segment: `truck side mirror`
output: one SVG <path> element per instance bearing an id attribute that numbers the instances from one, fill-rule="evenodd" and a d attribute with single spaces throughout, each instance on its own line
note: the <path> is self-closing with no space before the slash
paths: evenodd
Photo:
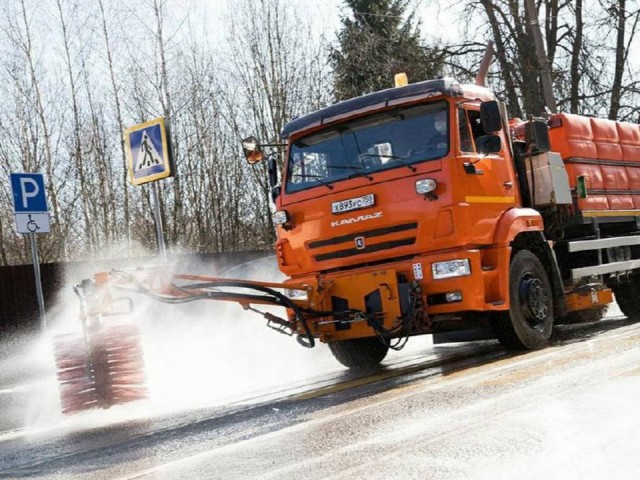
<path id="1" fill-rule="evenodd" d="M 501 142 L 501 138 L 497 135 L 484 135 L 476 138 L 476 148 L 479 153 L 484 154 L 497 153 L 501 151 L 502 147 Z"/>
<path id="2" fill-rule="evenodd" d="M 277 162 L 274 155 L 270 155 L 267 160 L 268 171 L 268 175 L 269 183 L 271 191 L 271 195 L 273 202 L 276 202 L 276 199 L 280 196 L 281 192 L 281 188 L 278 184 L 278 169 Z"/>
<path id="3" fill-rule="evenodd" d="M 269 179 L 269 183 L 272 188 L 276 186 L 278 182 L 278 177 L 277 164 L 275 159 L 273 155 L 270 155 L 267 162 Z"/>
<path id="4" fill-rule="evenodd" d="M 254 164 L 259 162 L 264 159 L 264 155 L 259 140 L 255 136 L 251 136 L 241 141 L 244 155 L 246 159 L 249 164 Z"/>
<path id="5" fill-rule="evenodd" d="M 485 133 L 489 134 L 500 131 L 502 128 L 502 120 L 499 105 L 497 101 L 486 101 L 481 104 L 480 111 L 481 122 Z"/>

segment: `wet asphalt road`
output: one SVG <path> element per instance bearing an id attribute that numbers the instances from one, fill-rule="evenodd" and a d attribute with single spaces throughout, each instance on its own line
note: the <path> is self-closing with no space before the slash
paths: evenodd
<path id="1" fill-rule="evenodd" d="M 33 356 L 19 344 L 4 350 L 0 380 L 0 478 L 111 479 L 282 478 L 448 478 L 637 478 L 640 471 L 640 408 L 640 327 L 618 316 L 595 326 L 574 326 L 561 329 L 550 348 L 517 356 L 507 354 L 496 342 L 432 347 L 427 342 L 389 357 L 381 370 L 352 374 L 320 357 L 322 368 L 302 379 L 257 391 L 246 391 L 229 400 L 157 409 L 151 401 L 63 418 L 57 417 L 50 402 L 32 401 L 51 394 L 51 371 L 27 360 Z"/>

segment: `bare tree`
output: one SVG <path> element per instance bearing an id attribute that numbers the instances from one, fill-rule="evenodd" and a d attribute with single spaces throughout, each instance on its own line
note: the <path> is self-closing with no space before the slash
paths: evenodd
<path id="1" fill-rule="evenodd" d="M 91 189 L 86 170 L 81 135 L 81 124 L 78 88 L 76 82 L 77 73 L 72 59 L 71 44 L 67 22 L 60 0 L 56 0 L 56 4 L 61 28 L 63 44 L 64 60 L 69 88 L 69 96 L 71 103 L 72 125 L 70 156 L 73 161 L 77 182 L 76 189 L 79 193 L 81 210 L 84 221 L 84 229 L 88 243 L 89 253 L 95 253 L 98 240 L 100 236 L 95 219 L 91 214 L 93 209 L 92 200 L 90 196 Z"/>
<path id="2" fill-rule="evenodd" d="M 567 109 L 572 112 L 607 116 L 611 118 L 628 119 L 637 113 L 638 83 L 633 77 L 639 66 L 631 64 L 629 54 L 636 41 L 639 6 L 637 0 L 601 0 L 596 2 L 549 0 L 538 0 L 528 13 L 523 7 L 530 0 L 482 0 L 478 3 L 465 0 L 465 17 L 475 38 L 483 33 L 495 41 L 499 74 L 489 76 L 499 95 L 505 96 L 510 115 L 537 114 L 542 112 L 543 75 L 545 64 L 549 64 L 553 93 L 560 109 Z M 544 44 L 546 48 L 546 59 L 536 56 L 534 29 L 540 18 L 544 24 Z M 464 38 L 456 48 L 449 46 L 449 50 L 460 50 L 465 55 L 472 51 L 473 39 Z M 464 57 L 457 60 L 464 72 Z"/>
<path id="3" fill-rule="evenodd" d="M 607 10 L 615 22 L 615 35 L 616 39 L 615 46 L 615 64 L 613 70 L 613 79 L 611 89 L 611 96 L 609 114 L 609 119 L 618 119 L 620 112 L 622 99 L 625 89 L 629 87 L 637 93 L 638 91 L 638 84 L 627 86 L 623 84 L 624 75 L 629 66 L 629 54 L 631 51 L 631 45 L 635 37 L 640 17 L 640 6 L 637 4 L 631 6 L 635 9 L 629 12 L 626 0 L 612 1 Z M 627 23 L 631 25 L 627 29 Z"/>
<path id="4" fill-rule="evenodd" d="M 584 27 L 583 18 L 583 0 L 576 0 L 575 9 L 575 16 L 573 44 L 571 50 L 571 62 L 570 67 L 571 71 L 570 90 L 570 113 L 577 113 L 579 105 L 579 92 L 581 73 L 581 56 L 583 45 L 583 31 Z"/>
<path id="5" fill-rule="evenodd" d="M 280 133 L 287 122 L 298 116 L 322 105 L 328 97 L 329 83 L 319 79 L 328 79 L 326 66 L 318 62 L 318 57 L 324 47 L 322 37 L 317 47 L 312 41 L 315 32 L 288 8 L 283 0 L 262 0 L 255 2 L 248 0 L 234 2 L 230 21 L 232 31 L 242 33 L 229 40 L 229 54 L 230 75 L 238 81 L 228 84 L 227 99 L 227 110 L 233 105 L 240 110 L 242 116 L 228 120 L 238 139 L 248 136 L 246 132 L 254 132 L 266 143 L 280 143 Z M 271 192 L 267 180 L 265 165 L 252 170 L 255 183 L 260 189 L 258 220 L 263 219 L 262 228 L 268 238 L 273 239 L 274 230 L 269 208 Z"/>
<path id="6" fill-rule="evenodd" d="M 121 88 L 116 78 L 113 50 L 111 36 L 107 21 L 107 15 L 103 0 L 98 0 L 98 5 L 101 16 L 101 24 L 108 69 L 110 85 L 113 98 L 113 103 L 116 125 L 116 132 L 119 138 L 119 155 L 121 163 L 121 167 L 119 176 L 121 181 L 122 201 L 122 209 L 123 213 L 125 238 L 129 252 L 130 254 L 131 239 L 130 198 L 127 163 L 125 151 L 124 140 L 121 133 L 125 130 L 122 109 L 122 101 L 120 91 Z"/>

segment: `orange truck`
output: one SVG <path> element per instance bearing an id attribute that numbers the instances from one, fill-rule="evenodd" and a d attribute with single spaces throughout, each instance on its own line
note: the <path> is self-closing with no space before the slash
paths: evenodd
<path id="1" fill-rule="evenodd" d="M 526 120 L 508 119 L 490 89 L 476 85 L 461 85 L 449 77 L 389 89 L 339 103 L 295 120 L 285 127 L 286 160 L 281 182 L 272 181 L 278 232 L 276 252 L 279 267 L 294 283 L 310 285 L 309 307 L 335 313 L 332 317 L 309 321 L 314 335 L 327 342 L 338 360 L 351 368 L 380 361 L 399 338 L 425 333 L 488 329 L 509 349 L 538 349 L 547 343 L 554 324 L 578 318 L 594 318 L 615 297 L 627 317 L 638 318 L 640 307 L 640 125 L 566 114 Z M 262 157 L 256 138 L 245 140 L 245 153 L 251 162 Z"/>
<path id="2" fill-rule="evenodd" d="M 122 394 L 99 394 L 79 403 L 72 384 L 78 376 L 62 375 L 63 404 L 68 412 L 91 405 L 107 405 L 143 395 L 134 388 L 140 378 L 138 362 L 132 368 L 125 360 L 141 356 L 132 341 L 118 363 L 118 348 L 106 346 L 105 329 L 114 328 L 114 336 L 122 337 L 122 326 L 109 327 L 107 314 L 113 313 L 116 291 L 144 293 L 172 303 L 202 299 L 234 301 L 251 310 L 260 311 L 272 328 L 298 336 L 302 344 L 312 347 L 316 339 L 328 344 L 337 361 L 353 369 L 380 363 L 390 348 L 400 348 L 409 336 L 433 333 L 438 340 L 454 332 L 488 332 L 510 349 L 537 349 L 545 346 L 556 323 L 600 318 L 614 295 L 625 316 L 638 320 L 640 311 L 640 126 L 564 113 L 524 120 L 506 118 L 505 110 L 488 88 L 480 85 L 462 85 L 447 77 L 384 90 L 335 104 L 290 122 L 283 130 L 284 164 L 280 175 L 276 154 L 251 136 L 242 143 L 248 162 L 267 161 L 278 230 L 275 249 L 278 266 L 289 280 L 276 284 L 150 271 L 111 271 L 84 282 L 76 289 L 83 302 L 84 338 L 88 357 L 78 356 L 73 368 L 85 361 L 97 391 L 104 391 L 104 382 L 118 384 Z M 63 375 L 74 343 L 69 339 L 59 347 L 58 365 Z M 259 310 L 261 305 L 284 306 L 284 317 Z M 114 364 L 121 370 L 109 372 Z"/>

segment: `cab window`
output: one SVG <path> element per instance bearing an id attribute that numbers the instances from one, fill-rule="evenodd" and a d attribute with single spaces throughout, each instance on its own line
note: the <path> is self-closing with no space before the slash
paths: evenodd
<path id="1" fill-rule="evenodd" d="M 460 147 L 461 152 L 466 153 L 472 153 L 476 152 L 475 145 L 475 140 L 484 134 L 479 111 L 475 110 L 460 108 L 458 110 L 458 124 Z"/>
<path id="2" fill-rule="evenodd" d="M 474 146 L 472 141 L 468 123 L 467 120 L 466 111 L 462 108 L 458 108 L 458 127 L 459 133 L 460 151 L 462 152 L 469 153 L 474 151 Z"/>

